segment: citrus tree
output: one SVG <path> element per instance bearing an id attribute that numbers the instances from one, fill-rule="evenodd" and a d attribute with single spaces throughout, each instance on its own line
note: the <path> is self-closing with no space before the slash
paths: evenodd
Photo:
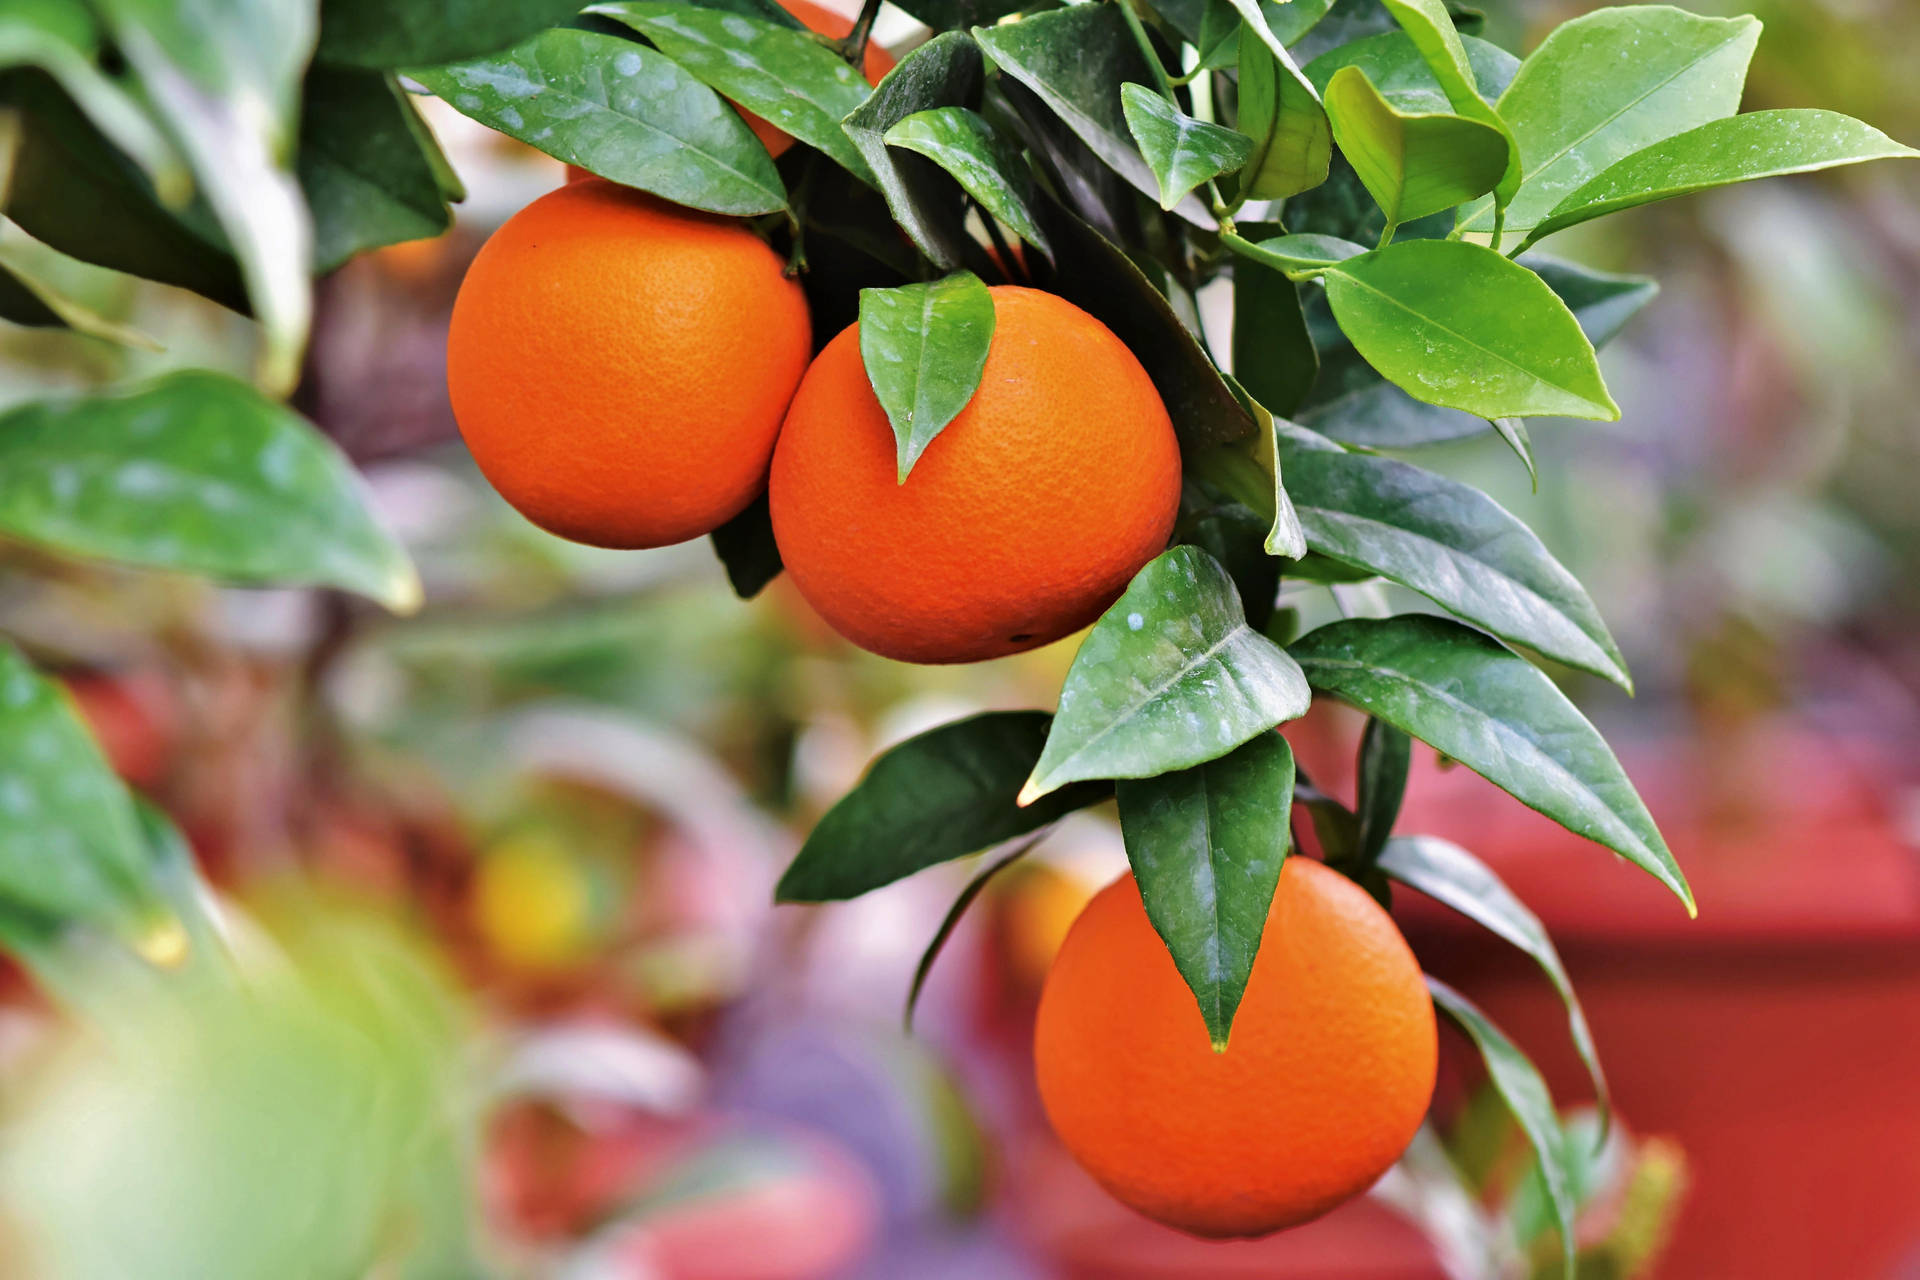
<path id="1" fill-rule="evenodd" d="M 1595 354 L 1653 294 L 1651 281 L 1595 271 L 1536 250 L 1560 230 L 1655 201 L 1758 178 L 1916 154 L 1862 123 L 1821 110 L 1738 110 L 1760 24 L 1650 5 L 1603 9 L 1562 25 L 1523 58 L 1479 38 L 1480 15 L 1442 0 L 1117 0 L 1059 6 L 1008 0 L 904 0 L 928 39 L 872 57 L 877 0 L 825 35 L 769 0 L 193 0 L 26 0 L 0 12 L 0 316 L 143 343 L 65 296 L 35 266 L 59 255 L 191 290 L 254 317 L 259 356 L 252 384 L 203 370 L 10 408 L 0 422 L 0 533 L 54 552 L 231 580 L 340 588 L 406 611 L 420 589 L 339 452 L 284 402 L 300 376 L 314 278 L 362 251 L 443 231 L 462 188 L 410 101 L 418 91 L 585 172 L 490 243 L 456 310 L 449 368 L 460 424 L 488 476 L 534 520 L 583 541 L 641 547 L 708 533 L 737 591 L 752 596 L 788 564 L 808 600 L 854 641 L 909 661 L 973 661 L 1086 630 L 1055 709 L 985 713 L 897 745 L 819 823 L 779 884 L 782 901 L 842 900 L 981 849 L 1000 850 L 954 909 L 1069 811 L 1116 800 L 1140 907 L 1196 1007 L 1201 1053 L 1235 1061 L 1235 1031 L 1299 823 L 1308 820 L 1331 869 L 1384 904 L 1396 882 L 1438 898 L 1531 954 L 1566 1000 L 1570 1030 L 1604 1103 L 1605 1086 L 1581 1012 L 1541 925 L 1467 849 L 1395 828 L 1415 738 L 1659 879 L 1693 910 L 1685 878 L 1610 749 L 1534 657 L 1632 687 L 1620 654 L 1587 593 L 1524 524 L 1481 492 L 1399 455 L 1491 430 L 1532 470 L 1528 418 L 1617 419 Z M 0 651 L 0 937 L 57 987 L 70 948 L 122 940 L 163 965 L 189 952 L 204 898 L 163 827 L 111 774 L 59 690 L 12 647 Z M 1463 997 L 1429 982 L 1431 1001 L 1468 1034 L 1535 1150 L 1570 1266 L 1573 1151 L 1538 1073 Z M 1312 786 L 1277 733 L 1321 695 L 1368 714 L 1352 807 Z M 705 245 L 677 268 L 707 302 L 631 319 L 646 279 L 614 261 L 545 252 L 591 224 L 610 242 Z M 1418 592 L 1432 610 L 1300 629 L 1280 585 L 1381 580 Z M 588 392 L 539 416 L 555 368 Z M 672 447 L 638 454 L 629 411 Z M 1357 1191 L 1406 1143 L 1352 1173 Z"/>

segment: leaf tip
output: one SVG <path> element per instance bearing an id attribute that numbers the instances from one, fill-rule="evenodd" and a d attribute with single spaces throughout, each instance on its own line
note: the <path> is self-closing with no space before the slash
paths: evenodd
<path id="1" fill-rule="evenodd" d="M 396 615 L 404 617 L 418 613 L 424 605 L 424 589 L 418 570 L 403 553 L 377 597 L 378 601 Z"/>
<path id="2" fill-rule="evenodd" d="M 1024 784 L 1015 801 L 1017 807 L 1026 808 L 1049 792 L 1053 787 L 1042 783 L 1036 774 Z"/>

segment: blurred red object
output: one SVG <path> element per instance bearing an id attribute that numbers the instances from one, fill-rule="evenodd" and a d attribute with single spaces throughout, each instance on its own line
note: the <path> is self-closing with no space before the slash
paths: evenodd
<path id="1" fill-rule="evenodd" d="M 114 771 L 136 787 L 151 788 L 163 781 L 179 744 L 181 713 L 175 693 L 165 679 L 153 672 L 93 671 L 66 675 L 63 679 Z"/>

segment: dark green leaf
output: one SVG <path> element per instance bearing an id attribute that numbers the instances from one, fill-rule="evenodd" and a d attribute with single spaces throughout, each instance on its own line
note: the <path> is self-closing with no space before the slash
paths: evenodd
<path id="1" fill-rule="evenodd" d="M 1508 121 L 1523 158 L 1523 180 L 1507 212 L 1507 228 L 1526 236 L 1568 195 L 1611 164 L 1651 144 L 1737 111 L 1748 65 L 1761 30 L 1753 17 L 1704 18 L 1664 4 L 1603 8 L 1558 26 L 1526 60 L 1498 104 L 1501 115 Z M 1461 211 L 1461 226 L 1476 233 L 1493 230 L 1492 208 L 1483 205 Z"/>
<path id="2" fill-rule="evenodd" d="M 955 179 L 988 213 L 1029 243 L 1047 253 L 1051 251 L 1034 213 L 1034 189 L 1031 176 L 1016 148 L 1000 136 L 984 118 L 965 107 L 949 106 L 914 112 L 887 130 L 882 138 L 889 147 L 904 148 L 927 157 Z"/>
<path id="3" fill-rule="evenodd" d="M 545 28 L 565 23 L 581 9 L 583 0 L 322 0 L 318 61 L 364 68 L 386 69 L 430 65 L 468 59 L 508 48 Z"/>
<path id="4" fill-rule="evenodd" d="M 1489 249 L 1462 241 L 1405 241 L 1330 268 L 1325 277 L 1329 302 L 1342 330 L 1373 367 L 1419 400 L 1489 418 L 1546 415 L 1615 420 L 1620 414 L 1602 380 L 1592 346 L 1563 302 L 1533 273 Z"/>
<path id="5" fill-rule="evenodd" d="M 990 24 L 1024 7 L 1024 0 L 906 0 L 899 8 L 938 32 L 957 31 L 964 32 L 978 25 Z"/>
<path id="6" fill-rule="evenodd" d="M 1196 547 L 1176 546 L 1149 563 L 1088 633 L 1067 675 L 1048 742 L 1019 798 L 1025 804 L 1080 780 L 1150 777 L 1207 762 L 1306 710 L 1310 694 L 1297 666 L 1278 646 L 1250 628 L 1231 579 L 1218 563 Z"/>
<path id="7" fill-rule="evenodd" d="M 1271 44 L 1249 25 L 1240 33 L 1237 128 L 1255 142 L 1241 177 L 1243 190 L 1252 198 L 1282 199 L 1318 186 L 1327 179 L 1332 155 L 1332 136 L 1326 113 L 1313 88 L 1291 64 L 1275 57 Z"/>
<path id="8" fill-rule="evenodd" d="M 1119 783 L 1116 790 L 1127 852 L 1147 914 L 1197 1001 L 1215 1050 L 1224 1051 L 1259 945 L 1288 848 L 1294 764 L 1290 746 L 1278 733 L 1261 733 L 1225 756 L 1175 773 Z"/>
<path id="9" fill-rule="evenodd" d="M 1654 144 L 1614 164 L 1563 199 L 1528 236 L 1528 243 L 1598 216 L 1730 184 L 1882 159 L 1920 157 L 1919 153 L 1861 122 L 1833 112 L 1806 109 L 1761 111 L 1718 120 Z"/>
<path id="10" fill-rule="evenodd" d="M 1243 165 L 1252 151 L 1253 141 L 1240 133 L 1187 116 L 1161 95 L 1139 84 L 1123 85 L 1121 91 L 1125 121 L 1160 185 L 1159 203 L 1166 211 L 1200 184 Z"/>
<path id="11" fill-rule="evenodd" d="M 1112 794 L 1105 784 L 1071 786 L 1023 809 L 1014 799 L 1048 736 L 1050 717 L 1042 712 L 992 712 L 945 725 L 904 742 L 879 755 L 861 782 L 821 818 L 775 889 L 776 902 L 813 902 L 853 898 L 928 867 L 1021 836 Z"/>
<path id="12" fill-rule="evenodd" d="M 1531 483 L 1536 490 L 1538 486 L 1538 471 L 1529 435 L 1523 419 L 1516 417 L 1497 417 L 1489 420 L 1497 434 L 1512 450 L 1525 466 Z"/>
<path id="13" fill-rule="evenodd" d="M 1113 244 L 1134 243 L 1142 233 L 1142 203 L 1133 187 L 1099 159 L 1045 103 L 1017 80 L 996 75 L 983 93 L 983 112 L 995 127 L 1019 140 L 1052 196 Z"/>
<path id="14" fill-rule="evenodd" d="M 724 568 L 734 593 L 741 599 L 752 599 L 783 570 L 783 564 L 772 530 L 767 496 L 763 493 L 743 511 L 714 530 L 710 536 L 713 547 Z"/>
<path id="15" fill-rule="evenodd" d="M 1587 1021 L 1559 955 L 1542 923 L 1483 862 L 1461 847 L 1438 837 L 1419 835 L 1389 839 L 1377 863 L 1391 877 L 1453 909 L 1528 954 L 1545 973 L 1567 1009 L 1571 1039 L 1592 1080 L 1604 1127 L 1610 1111 L 1610 1094 Z"/>
<path id="16" fill-rule="evenodd" d="M 1319 186 L 1287 200 L 1283 209 L 1286 226 L 1294 233 L 1327 235 L 1364 245 L 1378 244 L 1385 227 L 1385 217 L 1344 156 L 1335 150 L 1326 181 Z M 1444 238 L 1453 227 L 1453 214 L 1443 213 L 1404 226 L 1395 233 L 1397 239 Z"/>
<path id="17" fill-rule="evenodd" d="M 818 36 L 769 21 L 680 3 L 624 0 L 592 5 L 588 12 L 616 19 L 642 33 L 666 55 L 728 99 L 754 112 L 797 140 L 822 151 L 863 180 L 875 182 L 874 174 L 840 123 L 869 97 L 871 89 L 861 73 Z"/>
<path id="18" fill-rule="evenodd" d="M 1404 31 L 1392 30 L 1335 48 L 1310 62 L 1303 70 L 1312 84 L 1324 94 L 1333 76 L 1348 65 L 1362 69 L 1383 97 L 1401 111 L 1423 113 L 1451 111 L 1451 101 L 1418 48 Z M 1464 35 L 1460 38 L 1480 96 L 1490 103 L 1497 100 L 1516 74 L 1521 61 L 1495 44 Z"/>
<path id="19" fill-rule="evenodd" d="M 904 484 L 915 462 L 938 435 L 966 406 L 979 384 L 995 329 L 994 301 L 986 286 L 973 274 L 964 271 L 935 282 L 861 291 L 859 337 L 863 364 L 876 395 L 895 433 L 898 480 Z"/>
<path id="20" fill-rule="evenodd" d="M 1510 146 L 1504 134 L 1483 124 L 1448 112 L 1409 114 L 1399 109 L 1382 97 L 1361 68 L 1345 67 L 1333 77 L 1325 97 L 1337 142 L 1392 227 L 1452 208 L 1492 189 L 1505 173 Z"/>
<path id="21" fill-rule="evenodd" d="M 451 222 L 433 162 L 422 149 L 414 109 L 391 76 L 374 72 L 315 68 L 307 78 L 297 173 L 314 220 L 313 270 L 328 273 L 360 251 L 441 234 Z"/>
<path id="22" fill-rule="evenodd" d="M 1539 275 L 1567 305 L 1596 349 L 1611 341 L 1639 311 L 1658 294 L 1658 283 L 1647 276 L 1606 273 L 1537 253 L 1519 256 L 1518 261 Z"/>
<path id="23" fill-rule="evenodd" d="M 890 72 L 867 100 L 842 123 L 846 133 L 869 165 L 897 222 L 922 252 L 942 269 L 955 270 L 965 262 L 968 240 L 963 227 L 964 203 L 961 192 L 941 168 L 922 156 L 896 154 L 885 144 L 886 133 L 911 115 L 933 108 L 964 105 L 979 92 L 984 66 L 978 46 L 964 32 L 947 32 L 913 51 Z"/>
<path id="24" fill-rule="evenodd" d="M 302 418 L 238 381 L 205 371 L 182 371 L 120 394 L 27 403 L 0 417 L 0 532 L 69 554 L 245 582 L 328 585 L 356 591 L 403 612 L 419 604 L 420 584 L 403 550 L 379 525 L 366 506 L 363 488 L 344 456 Z"/>
<path id="25" fill-rule="evenodd" d="M 1225 69 L 1236 65 L 1239 57 L 1239 41 L 1244 19 L 1229 0 L 1206 0 L 1201 6 L 1195 33 L 1192 39 L 1198 57 L 1197 68 L 1212 70 Z"/>
<path id="26" fill-rule="evenodd" d="M 955 900 L 923 952 L 911 982 L 903 1013 L 903 1029 L 910 1034 L 917 1005 L 933 966 L 960 920 L 978 896 L 997 875 L 1025 856 L 1046 834 L 1042 833 L 1023 840 L 1009 852 L 991 862 L 970 880 Z"/>
<path id="27" fill-rule="evenodd" d="M 1234 374 L 1256 401 L 1282 416 L 1294 413 L 1306 399 L 1318 374 L 1319 359 L 1307 327 L 1298 286 L 1281 274 L 1247 264 L 1233 270 L 1234 316 L 1232 351 Z"/>
<path id="28" fill-rule="evenodd" d="M 1384 619 L 1352 619 L 1322 627 L 1297 640 L 1290 650 L 1314 687 L 1342 699 L 1435 747 L 1577 834 L 1605 845 L 1655 876 L 1694 910 L 1684 877 L 1620 765 L 1595 729 L 1540 670 L 1481 632 L 1444 618 L 1408 615 Z"/>
<path id="29" fill-rule="evenodd" d="M 1482 1056 L 1492 1083 L 1505 1102 L 1534 1151 L 1550 1197 L 1563 1248 L 1563 1267 L 1567 1280 L 1573 1280 L 1575 1263 L 1573 1226 L 1575 1209 L 1571 1187 L 1572 1175 L 1567 1144 L 1545 1082 L 1525 1055 L 1464 996 L 1430 976 L 1426 981 L 1436 1005 L 1467 1033 Z"/>
<path id="30" fill-rule="evenodd" d="M 1400 810 L 1411 766 L 1411 739 L 1403 732 L 1374 717 L 1368 721 L 1359 750 L 1357 770 L 1356 855 L 1361 866 L 1369 866 L 1388 842 Z"/>
<path id="31" fill-rule="evenodd" d="M 785 207 L 785 188 L 767 152 L 732 108 L 667 56 L 645 46 L 607 34 L 564 28 L 547 30 L 498 56 L 409 73 L 461 112 L 567 162 L 683 205 L 720 213 L 746 215 L 773 212 Z"/>
<path id="32" fill-rule="evenodd" d="M 1273 614 L 1280 584 L 1282 561 L 1267 551 L 1265 544 L 1272 521 L 1242 503 L 1216 494 L 1212 488 L 1191 476 L 1184 487 L 1182 512 L 1174 540 L 1199 547 L 1225 567 L 1242 600 L 1249 626 L 1263 633 Z"/>

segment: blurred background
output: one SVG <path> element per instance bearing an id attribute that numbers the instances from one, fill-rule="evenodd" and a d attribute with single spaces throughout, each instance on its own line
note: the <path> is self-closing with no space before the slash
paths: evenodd
<path id="1" fill-rule="evenodd" d="M 973 668 L 908 668 L 839 642 L 783 580 L 739 603 L 705 541 L 654 553 L 602 553 L 544 536 L 491 495 L 459 444 L 443 387 L 444 327 L 464 266 L 495 225 L 561 180 L 560 166 L 426 101 L 423 106 L 470 192 L 451 233 L 362 257 L 320 284 L 316 333 L 297 403 L 353 456 L 424 575 L 427 607 L 402 621 L 333 592 L 231 590 L 1 548 L 0 626 L 55 663 L 123 776 L 174 818 L 238 922 L 232 943 L 273 977 L 243 1009 L 209 983 L 190 1020 L 144 1001 L 136 977 L 102 972 L 84 998 L 116 1006 L 133 1054 L 75 1032 L 16 970 L 0 968 L 0 1273 L 117 1277 L 130 1248 L 152 1277 L 497 1275 L 692 1280 L 1152 1277 L 1418 1278 L 1546 1275 L 1554 1252 L 1521 1144 L 1450 1042 L 1433 1125 L 1374 1196 L 1270 1242 L 1204 1245 L 1133 1217 L 1081 1176 L 1047 1136 L 1027 1068 L 1033 1006 L 1052 951 L 1084 900 L 1125 866 L 1110 812 L 1077 815 L 983 893 L 935 963 L 910 1036 L 901 1012 L 920 954 L 977 865 L 944 866 L 847 905 L 773 908 L 771 884 L 811 823 L 885 745 L 970 710 L 1051 705 L 1076 642 Z M 1539 489 L 1491 433 L 1422 451 L 1421 463 L 1479 483 L 1530 523 L 1592 591 L 1638 678 L 1637 698 L 1569 672 L 1564 685 L 1616 744 L 1699 892 L 1691 925 L 1656 885 L 1423 750 L 1401 829 L 1455 836 L 1493 864 L 1555 932 L 1614 1082 L 1620 1122 L 1585 1171 L 1582 1276 L 1920 1278 L 1920 411 L 1920 172 L 1877 166 L 1662 205 L 1561 237 L 1553 253 L 1658 278 L 1663 292 L 1606 355 L 1622 422 L 1538 425 Z M 1906 0 L 1694 0 L 1690 8 L 1766 20 L 1745 107 L 1830 106 L 1920 140 L 1920 8 Z M 44 267 L 104 315 L 173 339 L 151 355 L 61 332 L 0 329 L 0 402 L 192 363 L 247 372 L 248 322 L 188 294 L 57 261 Z M 1520 954 L 1406 892 L 1395 908 L 1426 968 L 1467 991 L 1540 1061 L 1575 1127 L 1595 1128 L 1556 996 Z M 1319 711 L 1288 734 L 1323 788 L 1349 789 L 1359 719 Z M 1519 49 L 1588 5 L 1489 0 L 1489 37 Z M 1311 617 L 1375 603 L 1304 586 L 1289 600 Z"/>

